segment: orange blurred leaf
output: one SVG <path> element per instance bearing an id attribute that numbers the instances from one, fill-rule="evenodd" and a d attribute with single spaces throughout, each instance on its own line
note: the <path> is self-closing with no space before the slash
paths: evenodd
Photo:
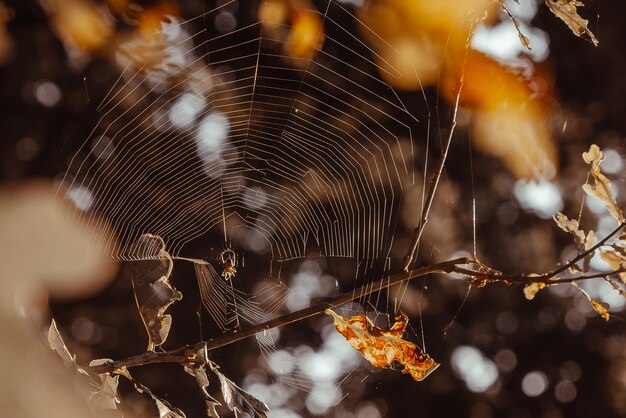
<path id="1" fill-rule="evenodd" d="M 138 22 L 138 28 L 141 34 L 145 37 L 150 37 L 156 34 L 159 34 L 161 30 L 163 22 L 169 22 L 170 16 L 178 16 L 180 12 L 178 6 L 172 3 L 164 2 L 143 10 L 139 15 Z"/>
<path id="2" fill-rule="evenodd" d="M 87 51 L 93 51 L 105 46 L 111 35 L 112 31 L 112 23 L 102 11 L 93 3 L 89 1 L 77 0 L 72 0 L 65 2 L 57 1 L 53 3 L 55 7 L 55 12 L 53 16 L 53 23 L 62 40 L 74 46 Z"/>
<path id="3" fill-rule="evenodd" d="M 324 34 L 321 20 L 319 15 L 316 11 L 303 7 L 297 7 L 292 12 L 292 25 L 287 42 L 285 46 L 286 54 L 293 58 L 307 60 L 311 59 L 317 49 L 321 48 L 324 41 Z"/>
<path id="4" fill-rule="evenodd" d="M 403 366 L 402 372 L 411 374 L 414 380 L 419 381 L 423 380 L 440 365 L 414 344 L 401 338 L 408 324 L 408 319 L 406 315 L 398 315 L 394 324 L 388 331 L 377 327 L 365 316 L 361 315 L 354 316 L 348 319 L 335 313 L 335 312 L 327 308 L 326 313 L 334 318 L 334 324 L 338 332 L 344 336 L 353 348 L 357 349 L 373 366 L 381 368 L 393 368 L 394 363 Z"/>

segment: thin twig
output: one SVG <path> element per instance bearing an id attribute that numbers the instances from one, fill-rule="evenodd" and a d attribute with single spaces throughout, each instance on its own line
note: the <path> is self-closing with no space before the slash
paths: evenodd
<path id="1" fill-rule="evenodd" d="M 608 240 L 614 236 L 619 232 L 625 228 L 626 223 L 621 223 L 610 233 L 601 240 L 595 245 L 588 250 L 580 254 L 571 261 L 570 262 L 551 272 L 552 276 L 556 276 L 575 264 L 582 259 L 589 255 L 593 253 L 599 248 L 604 245 Z"/>
<path id="2" fill-rule="evenodd" d="M 414 258 L 422 235 L 428 220 L 428 217 L 447 158 L 450 146 L 457 123 L 457 117 L 461 93 L 463 85 L 463 73 L 462 73 L 459 81 L 454 104 L 450 117 L 448 134 L 444 143 L 441 155 L 435 170 L 431 178 L 427 197 L 423 207 L 420 220 L 417 227 L 414 230 L 414 234 L 408 251 L 403 260 L 403 271 L 408 272 Z"/>
<path id="3" fill-rule="evenodd" d="M 466 269 L 461 267 L 457 267 L 454 272 L 456 273 L 463 274 L 475 279 L 484 280 L 488 282 L 505 282 L 510 284 L 545 283 L 549 282 L 554 284 L 583 280 L 592 276 L 581 276 L 577 278 L 572 278 L 553 280 L 557 276 L 573 266 L 582 259 L 592 254 L 598 249 L 606 244 L 606 242 L 626 227 L 626 222 L 619 225 L 611 232 L 589 249 L 579 254 L 573 259 L 560 267 L 556 269 L 540 275 L 529 275 L 525 274 L 511 275 Z M 604 275 L 609 275 L 621 272 L 621 271 L 605 273 Z"/>
<path id="4" fill-rule="evenodd" d="M 92 373 L 97 374 L 108 373 L 112 372 L 123 367 L 134 367 L 147 364 L 166 363 L 195 364 L 203 364 L 204 360 L 198 354 L 194 349 L 188 346 L 184 346 L 174 350 L 163 352 L 154 352 L 150 351 L 124 359 L 99 365 L 83 368 Z"/>

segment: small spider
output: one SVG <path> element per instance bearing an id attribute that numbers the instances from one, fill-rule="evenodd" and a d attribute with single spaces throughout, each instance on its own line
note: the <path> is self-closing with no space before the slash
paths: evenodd
<path id="1" fill-rule="evenodd" d="M 235 276 L 237 272 L 236 267 L 236 255 L 233 250 L 227 249 L 221 253 L 221 261 L 223 265 L 223 270 L 221 275 L 225 280 L 230 281 Z"/>

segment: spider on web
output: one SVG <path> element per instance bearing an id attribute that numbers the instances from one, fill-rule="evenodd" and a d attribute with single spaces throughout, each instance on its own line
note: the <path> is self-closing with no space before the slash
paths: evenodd
<path id="1" fill-rule="evenodd" d="M 220 259 L 223 266 L 223 270 L 221 275 L 227 282 L 234 278 L 237 272 L 236 268 L 237 266 L 237 258 L 235 253 L 232 249 L 228 248 L 220 254 Z"/>

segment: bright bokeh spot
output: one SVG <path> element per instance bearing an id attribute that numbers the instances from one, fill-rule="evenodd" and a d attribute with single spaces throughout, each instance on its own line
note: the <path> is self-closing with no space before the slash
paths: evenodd
<path id="1" fill-rule="evenodd" d="M 205 99 L 201 96 L 191 93 L 186 93 L 182 95 L 175 101 L 168 114 L 170 122 L 175 126 L 179 128 L 185 128 L 192 124 L 196 117 L 202 110 L 206 103 Z"/>
<path id="2" fill-rule="evenodd" d="M 609 148 L 603 149 L 604 159 L 602 163 L 602 171 L 609 174 L 618 174 L 622 170 L 623 166 L 623 161 L 621 156 L 616 150 Z"/>
<path id="3" fill-rule="evenodd" d="M 563 209 L 563 202 L 559 188 L 553 183 L 546 180 L 532 181 L 519 180 L 516 184 L 514 190 L 514 194 L 521 205 L 526 211 L 533 212 L 538 216 L 545 219 L 550 218 Z"/>
<path id="4" fill-rule="evenodd" d="M 199 155 L 203 158 L 206 158 L 207 154 L 212 155 L 219 154 L 228 134 L 229 128 L 228 118 L 224 114 L 217 112 L 213 112 L 204 118 L 200 123 L 198 127 L 197 138 L 197 146 Z"/>
<path id="5" fill-rule="evenodd" d="M 452 354 L 451 361 L 454 370 L 459 377 L 464 380 L 468 388 L 475 393 L 484 392 L 495 383 L 499 375 L 498 370 L 494 362 L 484 356 L 482 352 L 476 348 L 471 346 L 461 346 L 456 348 Z"/>
<path id="6" fill-rule="evenodd" d="M 548 387 L 549 382 L 547 376 L 543 373 L 539 371 L 532 371 L 524 376 L 521 385 L 523 391 L 527 396 L 532 397 L 536 397 L 544 393 Z"/>
<path id="7" fill-rule="evenodd" d="M 90 190 L 85 187 L 81 185 L 77 185 L 72 187 L 69 191 L 67 195 L 77 208 L 83 211 L 87 211 L 91 208 L 94 199 L 92 194 Z"/>
<path id="8" fill-rule="evenodd" d="M 34 90 L 35 96 L 39 103 L 46 107 L 52 107 L 56 105 L 60 100 L 62 96 L 61 91 L 56 84 L 50 81 L 43 81 L 36 84 Z"/>
<path id="9" fill-rule="evenodd" d="M 514 64 L 518 61 L 518 57 L 523 53 L 531 57 L 534 61 L 539 62 L 544 61 L 547 57 L 549 52 L 548 43 L 549 38 L 545 32 L 539 29 L 531 28 L 524 24 L 521 24 L 521 32 L 529 39 L 532 50 L 529 50 L 521 44 L 518 31 L 512 21 L 507 20 L 491 28 L 481 25 L 477 27 L 472 37 L 471 46 L 476 49 L 485 53 L 502 62 Z"/>

